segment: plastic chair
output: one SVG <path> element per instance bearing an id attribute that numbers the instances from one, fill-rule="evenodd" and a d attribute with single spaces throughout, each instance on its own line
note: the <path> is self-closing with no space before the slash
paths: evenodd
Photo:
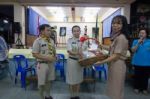
<path id="1" fill-rule="evenodd" d="M 36 74 L 35 70 L 36 69 L 31 66 L 29 68 L 28 61 L 25 57 L 24 55 L 14 55 L 13 58 L 14 60 L 17 64 L 16 72 L 15 77 L 15 85 L 17 82 L 17 78 L 19 71 L 21 74 L 21 86 L 22 88 L 26 88 L 26 80 L 27 72 L 30 72 L 32 74 L 30 75 L 35 75 Z"/>
<path id="2" fill-rule="evenodd" d="M 107 80 L 107 74 L 105 66 L 105 64 L 101 64 L 103 65 L 97 66 L 93 65 L 92 67 L 93 71 L 92 70 L 92 75 L 95 79 L 95 72 L 99 72 L 99 78 L 101 78 L 101 71 L 105 72 L 104 73 L 105 80 Z"/>
<path id="3" fill-rule="evenodd" d="M 94 92 L 95 92 L 96 82 L 95 77 L 94 79 L 92 72 L 93 74 L 92 70 L 93 72 L 93 68 L 91 67 L 87 67 L 89 68 L 86 67 L 84 68 L 83 69 L 83 73 L 84 77 L 83 86 L 85 84 L 87 87 L 86 83 L 87 84 L 91 86 L 90 90 Z"/>
<path id="4" fill-rule="evenodd" d="M 56 72 L 58 70 L 60 71 L 60 75 L 65 81 L 65 75 L 64 68 L 65 62 L 65 58 L 64 54 L 57 54 L 56 57 L 57 55 L 57 60 L 55 64 L 55 68 Z"/>

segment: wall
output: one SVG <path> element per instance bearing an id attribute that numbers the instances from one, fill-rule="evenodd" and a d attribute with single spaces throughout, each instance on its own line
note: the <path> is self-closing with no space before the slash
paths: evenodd
<path id="1" fill-rule="evenodd" d="M 29 35 L 27 33 L 26 38 L 26 45 L 28 48 L 33 46 L 33 44 L 34 40 L 38 37 L 37 36 Z"/>
<path id="2" fill-rule="evenodd" d="M 110 11 L 108 11 L 100 18 L 100 22 L 101 22 L 112 14 L 116 11 L 121 8 L 122 15 L 125 15 L 128 21 L 129 24 L 130 22 L 130 8 L 131 8 L 129 4 L 126 4 L 121 7 L 119 8 L 112 8 L 108 10 Z"/>
<path id="3" fill-rule="evenodd" d="M 131 9 L 130 5 L 123 5 L 125 6 L 121 7 L 121 14 L 125 16 L 126 16 L 128 23 L 129 25 L 130 23 L 130 7 Z M 101 22 L 105 19 L 112 14 L 117 10 L 120 8 L 116 8 L 118 9 L 111 9 L 103 15 L 100 19 L 100 27 L 102 27 L 102 23 Z M 100 28 L 99 35 L 99 40 L 102 41 L 102 34 L 103 30 L 101 29 Z M 108 40 L 104 41 L 108 44 L 110 44 L 110 40 L 109 42 L 108 38 L 105 38 Z"/>
<path id="4" fill-rule="evenodd" d="M 25 12 L 24 7 L 16 3 L 14 5 L 14 22 L 20 22 L 21 28 L 21 33 L 20 38 L 23 44 L 25 44 Z M 15 42 L 17 39 L 17 34 L 15 34 Z"/>
<path id="5" fill-rule="evenodd" d="M 101 22 L 111 15 L 116 11 L 121 8 L 110 8 L 105 14 L 104 12 L 104 16 L 103 14 L 101 18 L 100 17 L 100 22 Z"/>
<path id="6" fill-rule="evenodd" d="M 34 9 L 29 7 L 27 10 L 28 10 L 27 13 L 26 17 L 27 15 L 27 27 L 28 31 L 27 29 L 28 33 L 27 34 L 35 35 L 39 35 L 39 33 L 38 29 L 39 25 L 44 24 L 48 24 L 48 21 L 42 16 L 38 14 L 40 13 L 37 13 Z"/>
<path id="7" fill-rule="evenodd" d="M 66 43 L 68 38 L 72 37 L 72 31 L 71 33 L 72 26 L 77 25 L 79 25 L 81 28 L 81 37 L 84 33 L 84 27 L 87 26 L 87 35 L 88 33 L 89 37 L 92 37 L 92 27 L 95 27 L 96 25 L 97 24 L 93 22 L 91 23 L 80 23 L 82 22 L 78 23 L 64 23 L 66 22 L 60 23 L 54 22 L 52 23 L 48 23 L 52 26 L 57 26 L 57 31 L 56 29 L 57 33 L 57 39 L 58 43 L 62 42 L 60 43 Z M 26 43 L 27 47 L 31 47 L 34 41 L 37 37 L 38 36 L 27 35 L 26 38 Z M 60 37 L 59 35 L 60 31 L 60 27 L 66 27 L 67 28 L 66 35 L 65 37 Z M 98 29 L 101 30 L 101 29 L 102 28 Z"/>
<path id="8" fill-rule="evenodd" d="M 0 5 L 5 5 L 9 4 L 14 5 L 14 22 L 20 22 L 21 27 L 22 29 L 21 28 L 22 32 L 20 36 L 20 38 L 23 44 L 25 44 L 25 14 L 24 7 L 17 3 L 13 2 L 2 2 Z M 17 38 L 17 34 L 15 34 L 15 38 L 14 42 L 16 42 Z"/>
<path id="9" fill-rule="evenodd" d="M 129 25 L 130 23 L 130 10 L 131 6 L 129 5 L 124 5 L 124 7 L 122 7 L 122 15 L 125 15 L 127 19 Z"/>
<path id="10" fill-rule="evenodd" d="M 68 38 L 72 37 L 72 30 L 71 32 L 72 26 L 77 25 L 79 25 L 81 29 L 81 35 L 85 34 L 84 33 L 84 27 L 87 26 L 87 35 L 88 33 L 89 37 L 92 37 L 92 27 L 95 27 L 96 25 L 96 23 L 94 22 L 85 23 L 81 22 L 71 23 L 72 22 L 68 23 L 63 22 L 61 23 L 54 22 L 52 23 L 53 22 L 49 23 L 51 26 L 57 26 L 57 31 L 56 29 L 57 33 L 57 41 L 61 40 L 60 41 L 63 39 L 63 38 L 59 36 L 60 31 L 60 27 L 66 27 L 67 29 L 66 33 L 65 42 L 66 42 Z"/>
<path id="11" fill-rule="evenodd" d="M 51 21 L 49 22 L 73 22 L 73 21 L 72 17 L 65 18 L 59 17 L 49 17 L 47 18 Z M 96 21 L 96 17 L 92 17 L 84 18 L 82 19 L 81 17 L 77 16 L 76 15 L 75 22 L 95 22 Z"/>
<path id="12" fill-rule="evenodd" d="M 31 7 L 32 9 L 40 15 L 47 20 L 48 20 L 48 19 L 43 12 L 42 12 L 38 9 L 36 8 L 38 7 Z"/>
<path id="13" fill-rule="evenodd" d="M 99 40 L 101 44 L 102 42 L 102 31 L 103 33 L 102 26 L 102 22 L 100 22 L 99 25 L 100 29 L 99 30 Z"/>

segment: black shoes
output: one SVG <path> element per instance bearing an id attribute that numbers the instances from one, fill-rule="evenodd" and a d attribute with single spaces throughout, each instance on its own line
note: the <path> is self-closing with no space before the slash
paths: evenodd
<path id="1" fill-rule="evenodd" d="M 45 99 L 53 99 L 50 95 L 49 97 L 45 97 Z"/>
<path id="2" fill-rule="evenodd" d="M 78 96 L 74 96 L 76 97 L 72 97 L 69 99 L 80 99 L 80 97 Z"/>

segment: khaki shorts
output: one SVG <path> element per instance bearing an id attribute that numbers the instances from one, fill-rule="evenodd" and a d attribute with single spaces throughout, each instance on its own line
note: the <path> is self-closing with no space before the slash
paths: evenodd
<path id="1" fill-rule="evenodd" d="M 54 63 L 49 63 L 51 64 L 45 63 L 38 63 L 37 68 L 38 81 L 38 85 L 45 85 L 46 82 L 51 81 L 55 79 L 55 72 Z"/>

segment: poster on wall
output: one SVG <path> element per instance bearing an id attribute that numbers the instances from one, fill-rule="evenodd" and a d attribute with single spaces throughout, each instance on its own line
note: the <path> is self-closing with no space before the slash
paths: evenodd
<path id="1" fill-rule="evenodd" d="M 99 34 L 98 36 L 99 32 L 99 28 L 97 28 L 93 27 L 92 30 L 92 38 L 98 38 Z M 96 29 L 97 29 L 97 30 L 96 31 Z"/>
<path id="2" fill-rule="evenodd" d="M 66 36 L 66 27 L 60 27 L 60 36 Z"/>

